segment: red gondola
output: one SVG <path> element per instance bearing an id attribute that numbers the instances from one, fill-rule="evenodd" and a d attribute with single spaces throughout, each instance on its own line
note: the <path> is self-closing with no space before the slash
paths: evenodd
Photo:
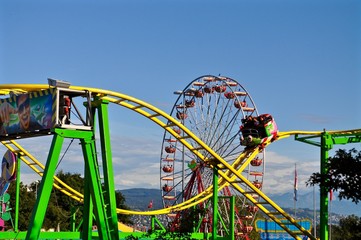
<path id="1" fill-rule="evenodd" d="M 166 152 L 169 153 L 175 153 L 176 150 L 177 149 L 171 146 L 166 146 L 165 149 Z"/>
<path id="2" fill-rule="evenodd" d="M 253 166 L 260 166 L 262 163 L 262 159 L 258 158 L 260 157 L 255 157 L 257 158 L 251 160 L 250 164 Z"/>
<path id="3" fill-rule="evenodd" d="M 182 131 L 178 128 L 173 128 L 174 131 L 178 134 L 182 133 L 180 132 Z"/>
<path id="4" fill-rule="evenodd" d="M 178 112 L 177 111 L 176 116 L 179 120 L 183 120 L 187 118 L 188 117 L 186 113 L 182 112 Z"/>
<path id="5" fill-rule="evenodd" d="M 243 107 L 241 108 L 247 107 L 247 102 L 245 101 L 241 101 L 235 100 L 234 102 L 234 106 L 239 109 L 239 108 Z"/>
<path id="6" fill-rule="evenodd" d="M 205 93 L 213 93 L 214 91 L 214 87 L 205 87 L 204 90 Z"/>
<path id="7" fill-rule="evenodd" d="M 224 93 L 224 96 L 228 99 L 234 99 L 235 98 L 235 94 L 232 92 L 228 92 Z"/>
<path id="8" fill-rule="evenodd" d="M 162 168 L 164 172 L 170 173 L 173 172 L 173 166 L 165 165 L 166 166 L 162 166 L 164 167 Z"/>
<path id="9" fill-rule="evenodd" d="M 195 104 L 194 100 L 186 100 L 185 102 L 185 106 L 188 107 L 194 107 L 195 105 Z"/>
<path id="10" fill-rule="evenodd" d="M 168 192 L 169 192 L 174 188 L 166 184 L 162 187 L 163 191 Z"/>
<path id="11" fill-rule="evenodd" d="M 253 182 L 253 184 L 256 188 L 260 189 L 262 187 L 262 183 L 257 180 Z"/>
<path id="12" fill-rule="evenodd" d="M 195 92 L 195 97 L 198 98 L 202 98 L 204 95 L 203 91 L 199 90 Z"/>
<path id="13" fill-rule="evenodd" d="M 243 226 L 242 230 L 244 233 L 248 233 L 252 232 L 253 228 L 252 226 Z"/>
<path id="14" fill-rule="evenodd" d="M 219 93 L 222 93 L 226 91 L 226 86 L 224 85 L 219 85 L 215 86 L 215 91 Z"/>
<path id="15" fill-rule="evenodd" d="M 249 206 L 251 205 L 247 206 L 247 210 L 252 213 L 256 213 L 258 211 L 258 207 L 256 206 Z"/>

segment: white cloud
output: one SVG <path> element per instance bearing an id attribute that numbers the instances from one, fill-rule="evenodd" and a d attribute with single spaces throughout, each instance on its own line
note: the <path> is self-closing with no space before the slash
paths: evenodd
<path id="1" fill-rule="evenodd" d="M 267 194 L 268 193 L 279 193 L 292 192 L 294 187 L 294 179 L 295 163 L 297 167 L 298 183 L 298 187 L 299 191 L 309 191 L 305 183 L 308 179 L 312 173 L 319 171 L 319 160 L 316 155 L 314 159 L 302 159 L 302 160 L 285 156 L 275 152 L 267 152 L 266 156 L 266 167 L 263 187 L 263 191 Z"/>

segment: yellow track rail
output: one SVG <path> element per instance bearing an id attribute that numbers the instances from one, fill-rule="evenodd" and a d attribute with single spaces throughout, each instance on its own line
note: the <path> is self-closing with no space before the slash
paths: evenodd
<path id="1" fill-rule="evenodd" d="M 203 161 L 213 167 L 217 167 L 220 176 L 219 183 L 219 189 L 231 185 L 239 192 L 277 223 L 294 238 L 301 239 L 296 235 L 300 233 L 307 235 L 311 239 L 316 239 L 308 231 L 301 226 L 283 210 L 250 182 L 248 179 L 241 174 L 249 163 L 259 152 L 258 148 L 250 149 L 244 152 L 230 165 L 208 146 L 177 120 L 161 110 L 145 102 L 133 97 L 123 94 L 107 90 L 75 86 L 71 86 L 70 89 L 88 91 L 100 98 L 121 106 L 125 107 L 138 113 L 152 121 L 167 131 L 192 152 Z M 208 189 L 191 199 L 175 206 L 164 209 L 144 212 L 140 212 L 121 209 L 117 209 L 117 213 L 126 214 L 151 215 L 166 214 L 183 210 L 204 201 L 212 196 L 212 186 Z M 41 176 L 45 167 L 15 141 L 14 140 L 0 142 L 5 146 L 12 151 L 20 154 L 22 160 L 37 173 Z M 7 95 L 11 91 L 17 93 L 24 93 L 32 91 L 37 91 L 50 88 L 44 84 L 7 84 L 5 85 L 0 85 L 0 95 Z M 74 190 L 59 179 L 55 178 L 54 186 L 64 193 L 78 201 L 82 201 L 83 195 Z M 293 135 L 321 135 L 321 131 L 292 131 L 288 132 L 280 132 L 278 140 Z M 331 133 L 348 134 L 361 132 L 361 128 L 356 130 L 340 131 L 330 131 Z M 181 136 L 172 129 L 176 126 L 183 131 L 184 136 Z M 291 231 L 288 226 L 290 224 L 296 226 L 300 232 Z M 196 147 L 190 144 L 186 139 L 191 139 L 199 145 Z M 208 152 L 211 157 L 207 158 L 202 155 L 204 151 Z M 288 223 L 281 222 L 281 219 L 288 219 Z M 252 189 L 246 191 L 242 185 L 246 185 L 248 189 Z M 266 147 L 270 142 L 266 142 Z"/>

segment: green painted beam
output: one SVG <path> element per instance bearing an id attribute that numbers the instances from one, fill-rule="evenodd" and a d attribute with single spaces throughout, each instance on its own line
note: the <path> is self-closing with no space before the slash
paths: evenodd
<path id="1" fill-rule="evenodd" d="M 105 202 L 107 206 L 106 210 L 109 221 L 109 226 L 110 236 L 114 239 L 118 239 L 118 223 L 116 201 L 115 188 L 114 179 L 114 175 L 112 161 L 112 155 L 110 133 L 108 115 L 108 101 L 97 101 L 101 103 L 97 105 L 99 124 L 99 129 L 100 141 L 102 157 L 102 163 L 104 182 L 103 180 L 104 188 L 104 196 Z"/>
<path id="2" fill-rule="evenodd" d="M 54 179 L 53 178 L 55 174 L 56 169 L 60 154 L 61 149 L 64 139 L 61 135 L 55 134 L 52 141 L 51 147 L 46 164 L 41 182 L 38 188 L 38 196 L 35 205 L 33 209 L 27 234 L 25 239 L 34 240 L 38 240 L 39 238 L 40 230 L 42 226 L 53 186 Z"/>

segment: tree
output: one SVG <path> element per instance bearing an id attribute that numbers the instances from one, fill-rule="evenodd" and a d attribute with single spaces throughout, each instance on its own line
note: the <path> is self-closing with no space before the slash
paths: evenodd
<path id="1" fill-rule="evenodd" d="M 361 152 L 359 152 L 354 148 L 348 151 L 341 149 L 336 151 L 336 155 L 328 159 L 326 166 L 328 172 L 324 175 L 318 172 L 311 175 L 309 179 L 306 183 L 308 185 L 319 185 L 325 187 L 329 191 L 337 191 L 339 199 L 349 199 L 357 204 L 361 199 Z"/>
<path id="2" fill-rule="evenodd" d="M 337 240 L 357 240 L 361 239 L 361 218 L 355 215 L 351 215 L 341 219 L 339 225 L 333 225 L 332 228 L 332 239 Z"/>
<path id="3" fill-rule="evenodd" d="M 31 189 L 28 189 L 28 185 L 24 185 L 21 181 L 20 186 L 20 197 L 19 218 L 19 222 L 18 227 L 20 231 L 24 231 L 27 230 L 28 224 L 31 217 L 32 210 L 35 203 L 35 191 L 31 191 Z M 7 192 L 10 196 L 10 208 L 12 208 L 11 216 L 14 221 L 15 198 L 16 194 L 15 193 L 15 182 L 11 182 L 11 183 Z M 6 221 L 5 224 L 5 229 L 11 229 L 14 227 L 11 225 L 12 221 Z"/>
<path id="4" fill-rule="evenodd" d="M 59 224 L 61 230 L 71 230 L 71 226 L 70 224 L 73 214 L 75 214 L 75 223 L 76 227 L 80 224 L 83 216 L 82 212 L 83 204 L 73 199 L 61 192 L 57 189 L 53 188 L 47 212 L 45 218 L 44 225 L 47 223 L 51 224 L 51 226 L 56 226 Z M 64 173 L 61 169 L 56 175 L 59 179 L 75 190 L 82 194 L 83 194 L 84 184 L 84 180 L 79 173 Z M 49 220 L 53 218 L 55 220 Z"/>
<path id="5" fill-rule="evenodd" d="M 77 228 L 81 222 L 83 206 L 82 204 L 66 195 L 55 188 L 53 188 L 47 208 L 46 213 L 42 227 L 46 229 L 59 227 L 63 231 L 67 231 L 71 230 L 71 219 L 74 213 L 76 215 L 75 224 Z M 20 184 L 20 195 L 19 218 L 19 230 L 23 231 L 27 230 L 36 198 L 36 193 L 38 189 L 38 182 L 34 182 L 29 185 Z M 84 180 L 80 174 L 66 173 L 60 171 L 55 175 L 68 185 L 77 191 L 83 194 L 84 184 Z M 15 182 L 12 182 L 8 190 L 12 211 L 12 219 L 14 220 L 15 190 L 16 187 Z M 116 208 L 129 209 L 125 204 L 125 199 L 121 192 L 116 191 Z M 130 224 L 132 223 L 129 215 L 118 215 L 118 221 Z M 10 220 L 6 224 L 6 229 L 12 228 Z"/>
<path id="6" fill-rule="evenodd" d="M 124 210 L 128 210 L 130 209 L 125 203 L 126 200 L 125 199 L 123 195 L 120 191 L 117 191 L 115 192 L 116 196 L 116 204 L 117 208 L 124 209 Z M 118 221 L 123 223 L 126 224 L 133 224 L 133 223 L 130 218 L 130 215 L 124 215 L 118 214 Z"/>

